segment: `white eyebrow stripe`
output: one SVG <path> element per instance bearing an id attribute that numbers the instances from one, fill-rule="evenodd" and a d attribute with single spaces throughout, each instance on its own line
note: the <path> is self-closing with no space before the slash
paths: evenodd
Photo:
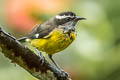
<path id="1" fill-rule="evenodd" d="M 61 15 L 56 15 L 57 20 L 58 19 L 62 19 L 68 17 L 75 17 L 73 16 L 69 16 L 71 15 L 65 16 L 67 15 L 59 16 Z"/>

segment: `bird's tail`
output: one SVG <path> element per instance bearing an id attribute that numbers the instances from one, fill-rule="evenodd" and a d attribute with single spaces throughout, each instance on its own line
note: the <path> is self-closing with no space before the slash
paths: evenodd
<path id="1" fill-rule="evenodd" d="M 16 39 L 21 42 L 26 42 L 26 39 L 29 39 L 27 37 L 24 37 Z"/>

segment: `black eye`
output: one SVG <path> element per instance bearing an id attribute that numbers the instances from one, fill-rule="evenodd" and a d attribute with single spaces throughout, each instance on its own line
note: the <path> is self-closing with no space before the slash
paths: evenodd
<path id="1" fill-rule="evenodd" d="M 66 18 L 68 22 L 69 21 L 71 20 L 71 17 L 68 17 Z"/>

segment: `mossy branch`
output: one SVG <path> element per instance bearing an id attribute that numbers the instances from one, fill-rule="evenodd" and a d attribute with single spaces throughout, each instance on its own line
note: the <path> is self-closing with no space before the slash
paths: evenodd
<path id="1" fill-rule="evenodd" d="M 64 73 L 66 72 L 62 71 L 61 71 L 56 68 L 52 65 L 45 59 L 44 58 L 44 63 L 42 63 L 42 62 L 39 56 L 38 56 L 32 51 L 26 47 L 22 45 L 19 41 L 16 40 L 16 38 L 7 33 L 0 28 L 0 46 L 2 49 L 2 53 L 13 62 L 17 64 L 23 68 L 27 71 L 33 76 L 39 79 L 40 80 L 70 80 L 69 76 Z"/>

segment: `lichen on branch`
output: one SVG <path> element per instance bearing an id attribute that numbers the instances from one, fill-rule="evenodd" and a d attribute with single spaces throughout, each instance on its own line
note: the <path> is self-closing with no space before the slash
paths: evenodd
<path id="1" fill-rule="evenodd" d="M 42 63 L 42 59 L 32 51 L 28 48 L 24 46 L 18 41 L 17 42 L 16 38 L 9 34 L 4 31 L 0 28 L 0 46 L 2 50 L 2 53 L 13 62 L 17 64 L 27 71 L 33 76 L 39 79 L 40 80 L 70 80 L 69 76 L 63 71 L 58 70 L 57 68 L 52 65 L 44 58 L 44 63 Z"/>

